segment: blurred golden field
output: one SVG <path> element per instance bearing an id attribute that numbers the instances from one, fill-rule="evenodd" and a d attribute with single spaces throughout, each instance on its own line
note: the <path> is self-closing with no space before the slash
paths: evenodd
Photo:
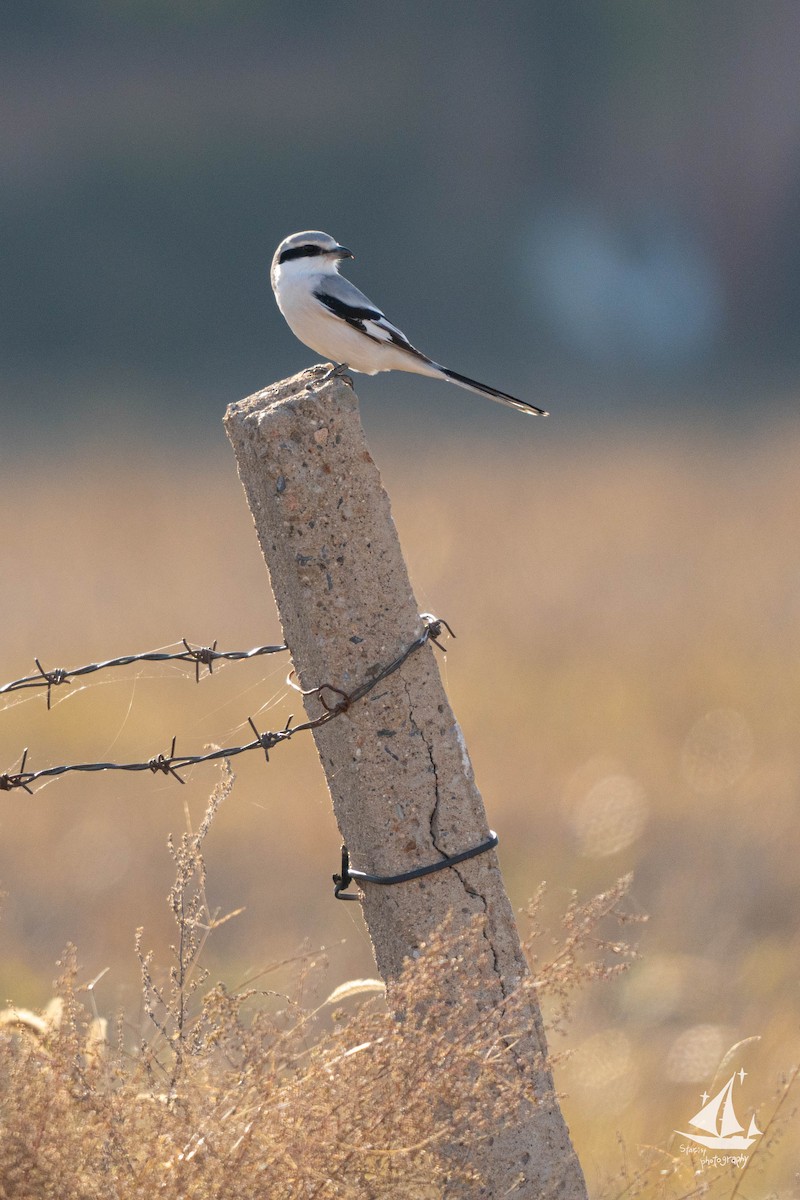
<path id="1" fill-rule="evenodd" d="M 592 441 L 550 419 L 513 442 L 457 435 L 404 443 L 384 432 L 372 437 L 422 610 L 446 617 L 457 635 L 441 665 L 486 804 L 512 901 L 521 907 L 545 879 L 553 930 L 574 889 L 585 899 L 634 871 L 630 910 L 650 916 L 635 934 L 642 956 L 623 977 L 582 991 L 566 1035 L 552 1037 L 553 1052 L 574 1051 L 555 1072 L 573 1137 L 594 1194 L 622 1194 L 610 1181 L 626 1162 L 634 1173 L 640 1144 L 678 1152 L 674 1129 L 685 1128 L 729 1047 L 753 1037 L 730 1061 L 747 1072 L 736 1108 L 768 1121 L 780 1076 L 800 1060 L 800 651 L 800 426 L 732 427 L 593 431 Z M 35 654 L 49 670 L 189 640 L 237 650 L 280 639 L 279 624 L 231 453 L 221 435 L 201 452 L 150 446 L 142 436 L 7 466 L 3 474 L 1 681 L 30 674 Z M 171 929 L 165 898 L 174 874 L 165 839 L 200 821 L 217 769 L 188 770 L 185 788 L 163 775 L 88 775 L 56 779 L 31 795 L 0 792 L 0 1000 L 37 1008 L 47 1003 L 64 945 L 73 940 L 86 982 L 108 968 L 93 994 L 104 1016 L 122 1009 L 133 1028 L 142 1020 L 135 929 L 166 963 Z M 208 942 L 206 965 L 231 986 L 308 945 L 328 959 L 325 987 L 375 972 L 356 905 L 334 904 L 331 883 L 340 845 L 312 742 L 299 737 L 265 762 L 258 753 L 233 760 L 237 781 L 205 844 L 209 901 L 222 912 L 245 907 Z M 146 665 L 104 673 L 55 691 L 50 713 L 40 691 L 8 696 L 0 709 L 0 771 L 14 768 L 27 745 L 30 770 L 61 762 L 148 759 L 178 739 L 179 753 L 251 740 L 246 717 L 274 730 L 301 707 L 286 683 L 286 657 L 217 667 L 196 686 L 193 668 Z M 796 1119 L 772 1155 L 754 1167 L 741 1194 L 793 1196 L 800 1160 Z"/>

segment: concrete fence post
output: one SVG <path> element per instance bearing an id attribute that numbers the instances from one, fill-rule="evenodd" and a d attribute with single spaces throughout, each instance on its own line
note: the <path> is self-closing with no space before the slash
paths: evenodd
<path id="1" fill-rule="evenodd" d="M 365 440 L 353 387 L 339 377 L 319 384 L 323 368 L 316 367 L 230 406 L 225 419 L 299 682 L 307 690 L 326 682 L 346 692 L 365 682 L 418 638 L 423 628 L 384 489 Z M 488 838 L 487 820 L 463 738 L 443 689 L 433 648 L 428 643 L 349 711 L 313 731 L 339 826 L 353 866 L 381 876 L 397 874 L 473 847 Z M 462 967 L 443 968 L 441 988 L 457 1026 L 465 1009 L 490 1012 L 505 1004 L 529 973 L 494 850 L 398 887 L 363 884 L 363 911 L 380 973 L 390 983 L 404 963 L 448 916 L 455 927 Z M 523 999 L 523 1030 L 511 1050 L 530 1099 L 481 1151 L 483 1173 L 493 1182 L 481 1195 L 578 1200 L 587 1196 L 582 1173 L 553 1090 L 541 1017 L 532 988 Z M 310 719 L 323 711 L 313 693 L 305 701 Z"/>

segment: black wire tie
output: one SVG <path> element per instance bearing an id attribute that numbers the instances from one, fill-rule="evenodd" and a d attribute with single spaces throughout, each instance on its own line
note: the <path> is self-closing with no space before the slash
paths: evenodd
<path id="1" fill-rule="evenodd" d="M 499 841 L 498 835 L 491 829 L 489 838 L 477 846 L 454 855 L 445 857 L 433 863 L 391 876 L 379 876 L 350 867 L 348 851 L 346 845 L 342 845 L 341 873 L 332 875 L 334 886 L 334 895 L 337 900 L 361 902 L 361 896 L 355 893 L 345 894 L 352 880 L 382 885 L 393 885 L 406 882 L 429 875 L 475 857 L 496 847 Z"/>

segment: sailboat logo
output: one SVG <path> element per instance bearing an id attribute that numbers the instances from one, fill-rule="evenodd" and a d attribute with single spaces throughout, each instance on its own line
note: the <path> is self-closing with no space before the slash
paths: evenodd
<path id="1" fill-rule="evenodd" d="M 747 1150 L 761 1133 L 752 1116 L 747 1134 L 735 1113 L 732 1096 L 734 1082 L 738 1077 L 741 1085 L 747 1073 L 742 1069 L 734 1073 L 718 1093 L 709 1099 L 707 1092 L 702 1095 L 702 1107 L 689 1121 L 690 1125 L 702 1133 L 688 1133 L 676 1130 L 679 1134 L 705 1147 L 722 1150 Z"/>

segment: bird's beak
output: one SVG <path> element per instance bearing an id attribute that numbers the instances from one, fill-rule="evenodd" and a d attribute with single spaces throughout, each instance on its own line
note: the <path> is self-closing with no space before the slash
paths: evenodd
<path id="1" fill-rule="evenodd" d="M 338 244 L 335 249 L 335 252 L 340 259 L 354 259 L 355 257 L 353 253 L 347 248 Z"/>

